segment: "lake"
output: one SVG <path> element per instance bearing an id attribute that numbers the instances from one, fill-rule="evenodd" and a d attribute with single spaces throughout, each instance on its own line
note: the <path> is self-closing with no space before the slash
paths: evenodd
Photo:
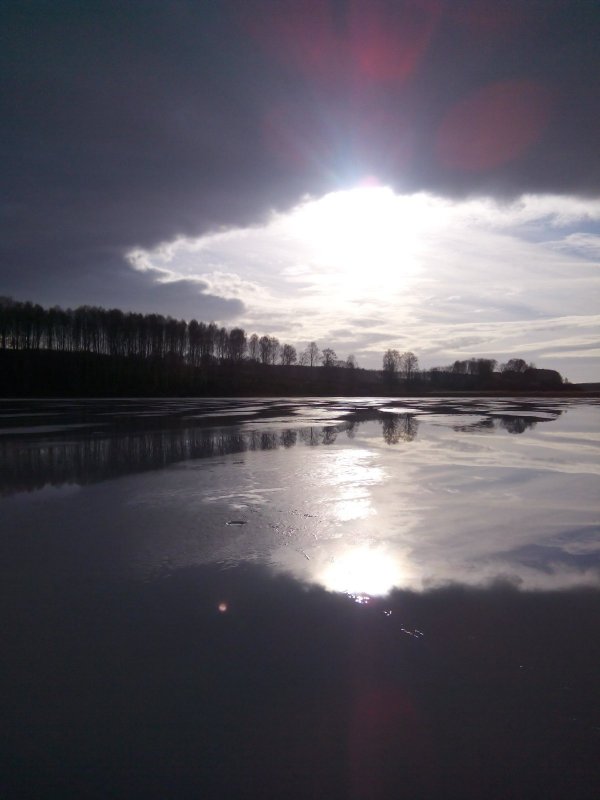
<path id="1" fill-rule="evenodd" d="M 0 527 L 3 611 L 1 796 L 11 798 L 592 798 L 600 796 L 600 544 L 599 529 L 600 403 L 583 399 L 391 398 L 171 399 L 0 401 Z"/>

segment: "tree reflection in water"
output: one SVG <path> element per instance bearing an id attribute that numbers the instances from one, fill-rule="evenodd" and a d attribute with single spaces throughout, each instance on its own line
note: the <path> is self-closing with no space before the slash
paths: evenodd
<path id="1" fill-rule="evenodd" d="M 412 415 L 408 414 L 394 414 L 392 415 L 386 415 L 382 420 L 382 431 L 385 442 L 389 445 L 397 444 L 400 440 L 409 442 L 414 440 L 417 436 L 419 423 L 417 419 Z"/>
<path id="2" fill-rule="evenodd" d="M 46 485 L 87 484 L 132 473 L 165 468 L 169 465 L 195 459 L 210 458 L 251 451 L 271 451 L 281 447 L 289 449 L 299 445 L 313 447 L 334 445 L 342 432 L 352 440 L 363 425 L 376 421 L 380 424 L 384 441 L 391 446 L 416 440 L 420 422 L 413 413 L 391 413 L 372 408 L 350 413 L 347 418 L 332 424 L 261 430 L 257 427 L 165 427 L 159 430 L 135 429 L 117 430 L 109 434 L 71 431 L 67 440 L 64 432 L 48 435 L 0 436 L 0 462 L 3 466 L 0 482 L 0 494 L 39 489 Z M 529 417 L 488 414 L 468 425 L 452 425 L 455 432 L 494 432 L 500 428 L 510 434 L 520 434 L 533 427 L 539 419 Z"/>
<path id="3" fill-rule="evenodd" d="M 529 428 L 533 428 L 536 424 L 536 420 L 529 419 L 524 417 L 516 416 L 512 417 L 501 417 L 498 424 L 509 433 L 516 434 L 520 434 Z"/>

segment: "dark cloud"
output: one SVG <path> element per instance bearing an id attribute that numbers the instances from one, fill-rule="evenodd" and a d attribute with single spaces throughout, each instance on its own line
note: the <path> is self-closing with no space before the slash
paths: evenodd
<path id="1" fill-rule="evenodd" d="M 229 320 L 238 316 L 244 312 L 245 306 L 239 299 L 219 297 L 205 291 L 206 285 L 196 281 L 183 279 L 164 283 L 153 282 L 152 276 L 147 274 L 139 275 L 129 272 L 124 278 L 123 282 L 118 281 L 115 291 L 111 292 L 111 299 L 101 304 L 114 306 L 147 313 L 153 312 L 162 313 L 168 312 L 186 319 L 196 318 L 202 320 Z M 122 300 L 125 295 L 127 301 Z"/>
<path id="2" fill-rule="evenodd" d="M 224 0 L 218 4 L 168 0 L 147 3 L 99 2 L 45 2 L 3 3 L 2 95 L 4 193 L 2 250 L 3 290 L 38 300 L 76 295 L 77 302 L 98 302 L 98 289 L 110 279 L 122 305 L 131 307 L 140 291 L 148 304 L 161 295 L 167 304 L 182 303 L 187 293 L 135 281 L 122 256 L 132 246 L 149 246 L 179 234 L 197 234 L 216 227 L 257 222 L 273 207 L 286 208 L 306 192 L 317 194 L 371 175 L 402 190 L 428 189 L 449 194 L 482 193 L 509 195 L 529 190 L 600 194 L 599 6 L 586 0 L 345 0 Z M 232 301 L 215 300 L 214 309 L 233 311 Z"/>
<path id="3" fill-rule="evenodd" d="M 33 273 L 26 272 L 20 283 L 3 280 L 4 293 L 17 298 L 26 298 L 45 305 L 59 305 L 63 307 L 74 307 L 85 304 L 145 313 L 161 313 L 187 319 L 195 318 L 201 320 L 232 320 L 244 313 L 245 307 L 242 300 L 211 294 L 205 282 L 191 279 L 180 279 L 162 283 L 157 281 L 157 273 L 153 271 L 139 272 L 125 266 L 121 260 L 115 257 L 103 258 L 101 254 L 92 252 L 90 257 L 95 258 L 95 269 L 51 272 L 38 276 Z"/>

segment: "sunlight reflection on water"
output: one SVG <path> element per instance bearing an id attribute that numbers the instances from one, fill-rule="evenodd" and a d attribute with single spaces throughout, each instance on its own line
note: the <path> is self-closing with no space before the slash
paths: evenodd
<path id="1" fill-rule="evenodd" d="M 373 505 L 370 488 L 374 485 L 382 482 L 385 476 L 384 470 L 375 464 L 377 456 L 368 450 L 362 449 L 354 449 L 337 452 L 334 457 L 326 462 L 326 468 L 321 476 L 324 483 L 330 485 L 335 493 L 333 501 L 333 512 L 336 518 L 342 522 L 367 518 L 377 513 Z"/>
<path id="2" fill-rule="evenodd" d="M 382 546 L 376 547 L 361 546 L 350 548 L 335 558 L 316 578 L 318 582 L 330 591 L 340 592 L 353 596 L 386 596 L 394 587 L 401 586 L 405 577 L 397 555 L 389 552 L 387 548 Z"/>
<path id="3" fill-rule="evenodd" d="M 279 415 L 246 423 L 189 427 L 189 422 L 137 429 L 128 417 L 112 435 L 49 434 L 40 425 L 38 438 L 17 432 L 0 439 L 0 458 L 7 468 L 2 472 L 3 514 L 7 530 L 35 530 L 49 542 L 58 535 L 85 535 L 115 549 L 111 567 L 132 570 L 148 579 L 192 565 L 261 563 L 302 581 L 346 593 L 379 596 L 396 587 L 420 591 L 451 583 L 480 587 L 501 580 L 524 589 L 551 590 L 600 585 L 598 534 L 599 410 L 597 403 L 557 403 L 537 406 L 533 401 L 447 401 L 392 401 L 388 398 L 338 405 L 336 400 L 296 401 L 293 418 Z M 310 424 L 314 411 L 323 412 L 327 423 Z M 57 491 L 58 487 L 78 487 L 78 491 Z"/>

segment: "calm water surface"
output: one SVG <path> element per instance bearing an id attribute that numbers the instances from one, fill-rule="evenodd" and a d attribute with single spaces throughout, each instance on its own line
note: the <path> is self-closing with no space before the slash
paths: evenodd
<path id="1" fill-rule="evenodd" d="M 571 400 L 311 399 L 271 400 L 0 401 L 0 509 L 4 644 L 2 670 L 3 797 L 420 798 L 596 798 L 600 792 L 600 540 L 599 533 L 600 404 Z"/>

